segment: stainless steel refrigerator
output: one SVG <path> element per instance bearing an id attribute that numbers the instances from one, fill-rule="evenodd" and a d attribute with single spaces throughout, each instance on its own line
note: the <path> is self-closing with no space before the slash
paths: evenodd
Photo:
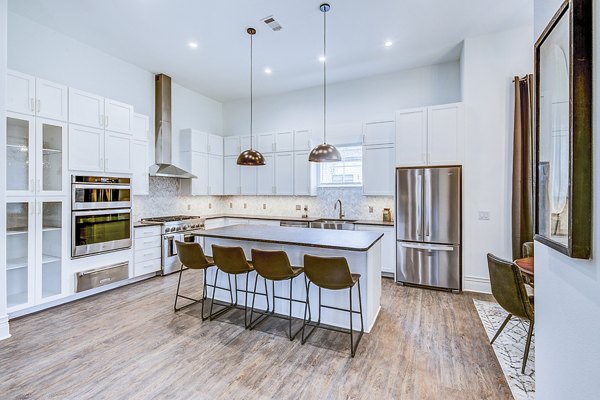
<path id="1" fill-rule="evenodd" d="M 396 169 L 396 216 L 397 266 L 396 281 L 402 283 L 461 291 L 461 222 L 462 198 L 461 193 L 462 173 L 460 165 L 450 167 L 400 168 Z"/>

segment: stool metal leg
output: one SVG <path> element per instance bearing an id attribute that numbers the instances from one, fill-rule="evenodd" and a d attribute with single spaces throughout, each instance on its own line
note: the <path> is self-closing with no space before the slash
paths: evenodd
<path id="1" fill-rule="evenodd" d="M 533 331 L 534 326 L 534 322 L 530 321 L 527 337 L 526 345 L 522 364 L 522 368 L 521 373 L 524 374 L 525 372 L 526 365 L 530 348 Z"/>
<path id="2" fill-rule="evenodd" d="M 180 268 L 177 288 L 174 305 L 174 311 L 176 312 L 182 309 L 190 306 L 199 302 L 203 303 L 201 311 L 202 315 L 201 317 L 203 321 L 207 319 L 204 315 L 204 301 L 207 298 L 206 293 L 207 292 L 206 269 L 202 270 L 203 284 L 203 289 L 202 298 L 198 299 L 193 298 L 179 294 L 181 285 L 182 274 L 184 269 L 184 265 Z M 179 297 L 192 301 L 190 303 L 178 308 L 177 305 Z"/>
<path id="3" fill-rule="evenodd" d="M 252 330 L 267 318 L 268 316 L 270 306 L 269 305 L 269 297 L 268 295 L 266 279 L 263 278 L 265 293 L 257 293 L 257 288 L 258 274 L 256 274 L 255 279 L 253 296 L 250 314 L 250 319 L 248 329 Z M 267 309 L 265 313 L 260 313 L 261 315 L 255 320 L 253 319 L 255 300 L 257 294 L 261 295 L 265 295 L 267 303 Z"/>

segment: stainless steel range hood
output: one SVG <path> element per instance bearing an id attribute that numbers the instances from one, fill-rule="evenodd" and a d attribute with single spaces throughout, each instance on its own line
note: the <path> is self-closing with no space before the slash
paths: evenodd
<path id="1" fill-rule="evenodd" d="M 155 78 L 155 160 L 156 164 L 150 167 L 149 174 L 151 176 L 191 179 L 198 177 L 172 164 L 172 159 L 173 147 L 171 119 L 171 78 L 163 74 L 158 74 Z"/>

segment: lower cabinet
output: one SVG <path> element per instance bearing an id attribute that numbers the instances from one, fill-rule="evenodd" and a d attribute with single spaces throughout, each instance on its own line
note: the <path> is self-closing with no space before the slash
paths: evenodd
<path id="1" fill-rule="evenodd" d="M 205 219 L 205 228 L 206 230 L 220 228 L 225 226 L 225 218 L 213 218 L 209 219 Z"/>
<path id="2" fill-rule="evenodd" d="M 395 275 L 396 267 L 396 243 L 395 228 L 392 226 L 364 225 L 355 224 L 355 230 L 360 231 L 372 231 L 385 233 L 381 240 L 382 264 L 382 273 L 393 275 Z"/>
<path id="3" fill-rule="evenodd" d="M 161 232 L 161 226 L 157 225 L 158 226 L 144 226 L 134 228 L 134 267 L 133 276 L 136 277 L 153 273 L 155 273 L 161 270 L 161 253 L 162 249 Z"/>
<path id="4" fill-rule="evenodd" d="M 68 210 L 70 203 L 64 198 L 53 198 L 49 197 L 44 199 L 34 198 L 12 198 L 6 204 L 6 259 L 7 305 L 9 313 L 40 304 L 55 300 L 65 295 L 65 264 L 69 258 L 68 217 Z"/>

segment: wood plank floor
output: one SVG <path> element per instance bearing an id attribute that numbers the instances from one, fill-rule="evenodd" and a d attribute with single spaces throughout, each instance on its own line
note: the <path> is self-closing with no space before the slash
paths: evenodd
<path id="1" fill-rule="evenodd" d="M 171 307 L 178 277 L 173 275 L 165 278 L 156 278 L 19 319 L 11 321 L 12 338 L 0 342 L 0 398 L 7 399 L 340 399 L 512 399 L 511 393 L 475 310 L 470 293 L 461 295 L 397 286 L 388 278 L 383 281 L 382 309 L 373 332 L 364 336 L 354 359 L 349 357 L 348 335 L 318 330 L 303 347 L 298 339 L 291 343 L 285 336 L 286 322 L 271 318 L 255 331 L 243 330 L 242 311 L 235 311 L 216 321 L 201 321 L 199 304 L 175 313 Z M 193 271 L 187 271 L 183 282 L 189 295 L 200 276 Z"/>

